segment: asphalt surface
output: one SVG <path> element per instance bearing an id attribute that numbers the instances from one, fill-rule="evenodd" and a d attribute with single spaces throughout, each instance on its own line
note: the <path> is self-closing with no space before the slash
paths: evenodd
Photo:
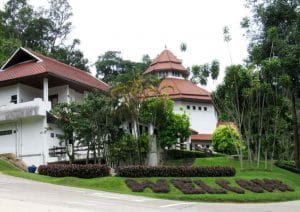
<path id="1" fill-rule="evenodd" d="M 268 212 L 272 211 L 277 212 L 300 212 L 300 201 L 296 201 L 276 203 L 243 204 L 229 203 L 202 203 L 175 201 L 147 198 L 92 190 L 76 188 L 55 185 L 37 182 L 14 177 L 4 175 L 0 173 L 0 211 L 10 212 L 11 211 L 26 211 L 30 212 L 39 211 L 49 211 L 57 212 L 61 211 L 65 212 L 72 211 L 76 212 L 89 211 L 112 211 L 133 212 L 137 211 L 141 212 L 148 211 L 186 211 L 209 212 L 214 211 L 219 212 L 232 212 L 236 211 L 241 212 L 257 212 L 261 211 Z"/>

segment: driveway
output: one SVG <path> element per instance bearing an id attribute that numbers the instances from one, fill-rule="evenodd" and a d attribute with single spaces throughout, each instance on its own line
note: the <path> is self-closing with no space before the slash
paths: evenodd
<path id="1" fill-rule="evenodd" d="M 55 185 L 37 182 L 4 175 L 0 173 L 0 211 L 26 211 L 30 212 L 37 211 L 51 211 L 56 212 L 61 211 L 65 212 L 72 211 L 112 211 L 133 212 L 137 211 L 141 212 L 150 211 L 198 211 L 208 212 L 212 211 L 233 212 L 235 211 L 240 212 L 253 212 L 266 211 L 264 212 L 276 211 L 280 212 L 284 211 L 293 212 L 300 212 L 300 201 L 296 201 L 277 203 L 244 204 L 226 203 L 204 203 L 186 202 L 166 200 L 155 199 L 118 194 L 93 190 L 76 188 Z"/>

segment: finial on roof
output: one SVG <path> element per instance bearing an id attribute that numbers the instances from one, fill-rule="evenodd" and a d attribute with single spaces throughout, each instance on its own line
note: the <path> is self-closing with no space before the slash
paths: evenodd
<path id="1" fill-rule="evenodd" d="M 165 49 L 167 49 L 167 45 L 165 43 Z"/>

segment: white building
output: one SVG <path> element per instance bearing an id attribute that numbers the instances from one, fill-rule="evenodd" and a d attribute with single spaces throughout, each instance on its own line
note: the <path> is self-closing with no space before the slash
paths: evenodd
<path id="1" fill-rule="evenodd" d="M 49 148 L 60 146 L 58 136 L 62 133 L 53 123 L 53 118 L 49 113 L 52 107 L 57 103 L 74 101 L 79 102 L 83 100 L 85 93 L 94 89 L 106 91 L 109 86 L 85 72 L 65 64 L 53 59 L 24 48 L 20 48 L 11 57 L 2 68 L 0 72 L 0 154 L 7 153 L 14 153 L 17 157 L 22 159 L 28 165 L 38 165 L 66 159 L 62 157 L 53 157 L 49 152 Z"/>
<path id="2" fill-rule="evenodd" d="M 211 136 L 217 125 L 218 120 L 216 112 L 212 102 L 211 95 L 209 92 L 187 80 L 189 74 L 186 68 L 182 64 L 181 60 L 177 59 L 171 51 L 165 49 L 151 64 L 144 74 L 157 74 L 157 76 L 163 79 L 160 84 L 160 88 L 162 92 L 168 94 L 170 98 L 174 101 L 174 111 L 177 113 L 187 113 L 190 119 L 192 134 L 189 142 L 190 142 L 194 148 L 197 145 L 201 145 L 207 147 L 211 145 Z"/>

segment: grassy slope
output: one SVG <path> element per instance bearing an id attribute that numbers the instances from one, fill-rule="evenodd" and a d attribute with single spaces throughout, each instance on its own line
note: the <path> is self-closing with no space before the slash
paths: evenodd
<path id="1" fill-rule="evenodd" d="M 157 194 L 148 189 L 141 193 L 135 193 L 130 191 L 124 183 L 125 178 L 115 177 L 107 177 L 91 179 L 82 179 L 70 177 L 58 178 L 43 176 L 36 174 L 31 174 L 22 172 L 10 166 L 3 161 L 0 160 L 0 171 L 6 174 L 38 181 L 62 185 L 79 187 L 129 194 L 160 198 L 183 200 L 202 201 L 219 201 L 258 202 L 280 201 L 300 199 L 300 175 L 275 167 L 273 171 L 256 170 L 240 171 L 239 166 L 239 162 L 224 158 L 202 158 L 195 161 L 194 165 L 227 165 L 234 166 L 237 170 L 237 175 L 234 177 L 225 178 L 228 180 L 234 185 L 235 185 L 234 179 L 242 178 L 245 179 L 252 179 L 256 178 L 260 179 L 267 178 L 271 178 L 280 179 L 295 189 L 295 192 L 283 192 L 285 193 L 277 192 L 271 193 L 267 192 L 259 194 L 248 192 L 245 194 L 237 194 L 230 192 L 227 194 L 205 194 L 185 195 L 171 185 L 171 192 L 167 194 Z M 217 178 L 200 178 L 210 185 L 215 186 L 214 181 Z M 155 180 L 159 178 L 149 178 Z"/>

